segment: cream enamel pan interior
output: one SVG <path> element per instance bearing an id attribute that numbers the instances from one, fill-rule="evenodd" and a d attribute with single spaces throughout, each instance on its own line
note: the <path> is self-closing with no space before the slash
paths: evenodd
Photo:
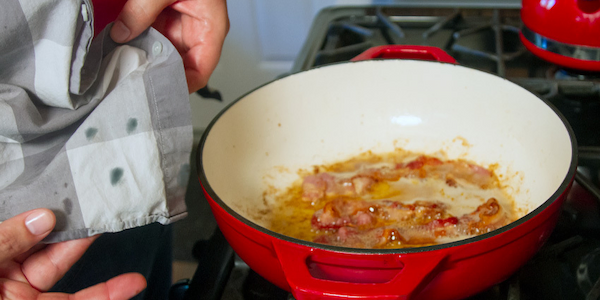
<path id="1" fill-rule="evenodd" d="M 265 226 L 263 219 L 254 212 L 268 208 L 270 197 L 264 197 L 265 191 L 281 190 L 299 178 L 296 171 L 313 165 L 339 161 L 369 150 L 377 153 L 392 151 L 395 147 L 431 154 L 444 151 L 449 159 L 464 158 L 485 166 L 498 164 L 497 172 L 510 190 L 519 211 L 525 215 L 552 199 L 559 188 L 568 184 L 574 171 L 575 145 L 574 135 L 566 123 L 549 105 L 524 89 L 499 77 L 457 65 L 413 60 L 372 60 L 333 65 L 291 75 L 265 85 L 239 99 L 220 114 L 208 128 L 201 150 L 203 172 L 209 189 L 229 208 L 255 224 Z"/>

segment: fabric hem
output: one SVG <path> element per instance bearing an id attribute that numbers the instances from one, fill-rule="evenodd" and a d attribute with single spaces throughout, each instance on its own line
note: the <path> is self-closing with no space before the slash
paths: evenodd
<path id="1" fill-rule="evenodd" d="M 157 222 L 163 225 L 167 225 L 173 223 L 186 217 L 188 213 L 184 212 L 168 217 L 156 215 L 138 218 L 126 221 L 114 222 L 101 227 L 87 228 L 75 230 L 51 232 L 41 243 L 55 243 L 70 240 L 83 238 L 104 233 L 113 233 L 146 225 Z"/>

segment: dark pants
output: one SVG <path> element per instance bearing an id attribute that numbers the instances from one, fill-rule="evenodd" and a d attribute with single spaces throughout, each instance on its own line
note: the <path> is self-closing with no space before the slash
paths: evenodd
<path id="1" fill-rule="evenodd" d="M 73 293 L 83 289 L 108 280 L 113 277 L 124 273 L 133 272 L 142 273 L 148 282 L 147 288 L 139 295 L 132 299 L 149 299 L 164 300 L 168 299 L 168 295 L 171 284 L 172 260 L 172 231 L 171 226 L 166 226 L 155 223 L 141 227 L 127 230 L 118 233 L 104 234 L 97 239 L 83 256 L 50 291 Z"/>

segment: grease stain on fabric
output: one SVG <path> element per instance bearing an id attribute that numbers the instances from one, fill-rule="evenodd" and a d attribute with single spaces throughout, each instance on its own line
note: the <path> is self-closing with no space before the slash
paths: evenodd
<path id="1" fill-rule="evenodd" d="M 136 118 L 130 118 L 127 123 L 126 128 L 128 134 L 130 134 L 136 130 L 138 125 L 138 122 Z"/>
<path id="2" fill-rule="evenodd" d="M 112 185 L 114 186 L 119 182 L 122 177 L 124 173 L 122 168 L 116 167 L 118 168 L 113 168 L 110 172 L 110 180 Z"/>
<path id="3" fill-rule="evenodd" d="M 72 200 L 69 198 L 64 198 L 62 202 L 64 210 L 67 215 L 70 215 L 72 213 L 73 205 Z"/>
<path id="4" fill-rule="evenodd" d="M 86 138 L 89 140 L 92 140 L 94 138 L 98 131 L 98 129 L 94 127 L 89 127 L 91 128 L 87 128 L 85 131 Z"/>

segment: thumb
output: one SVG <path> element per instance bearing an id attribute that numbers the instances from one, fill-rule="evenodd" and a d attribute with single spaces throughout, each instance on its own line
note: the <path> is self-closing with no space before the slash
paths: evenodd
<path id="1" fill-rule="evenodd" d="M 7 261 L 27 251 L 49 234 L 54 227 L 56 222 L 54 214 L 49 209 L 35 209 L 18 215 L 0 223 L 0 263 Z"/>
<path id="2" fill-rule="evenodd" d="M 149 27 L 150 27 L 165 7 L 175 2 L 175 0 L 128 0 L 125 4 L 119 15 L 115 21 L 110 33 L 111 38 L 118 43 L 125 43 L 136 37 Z"/>

